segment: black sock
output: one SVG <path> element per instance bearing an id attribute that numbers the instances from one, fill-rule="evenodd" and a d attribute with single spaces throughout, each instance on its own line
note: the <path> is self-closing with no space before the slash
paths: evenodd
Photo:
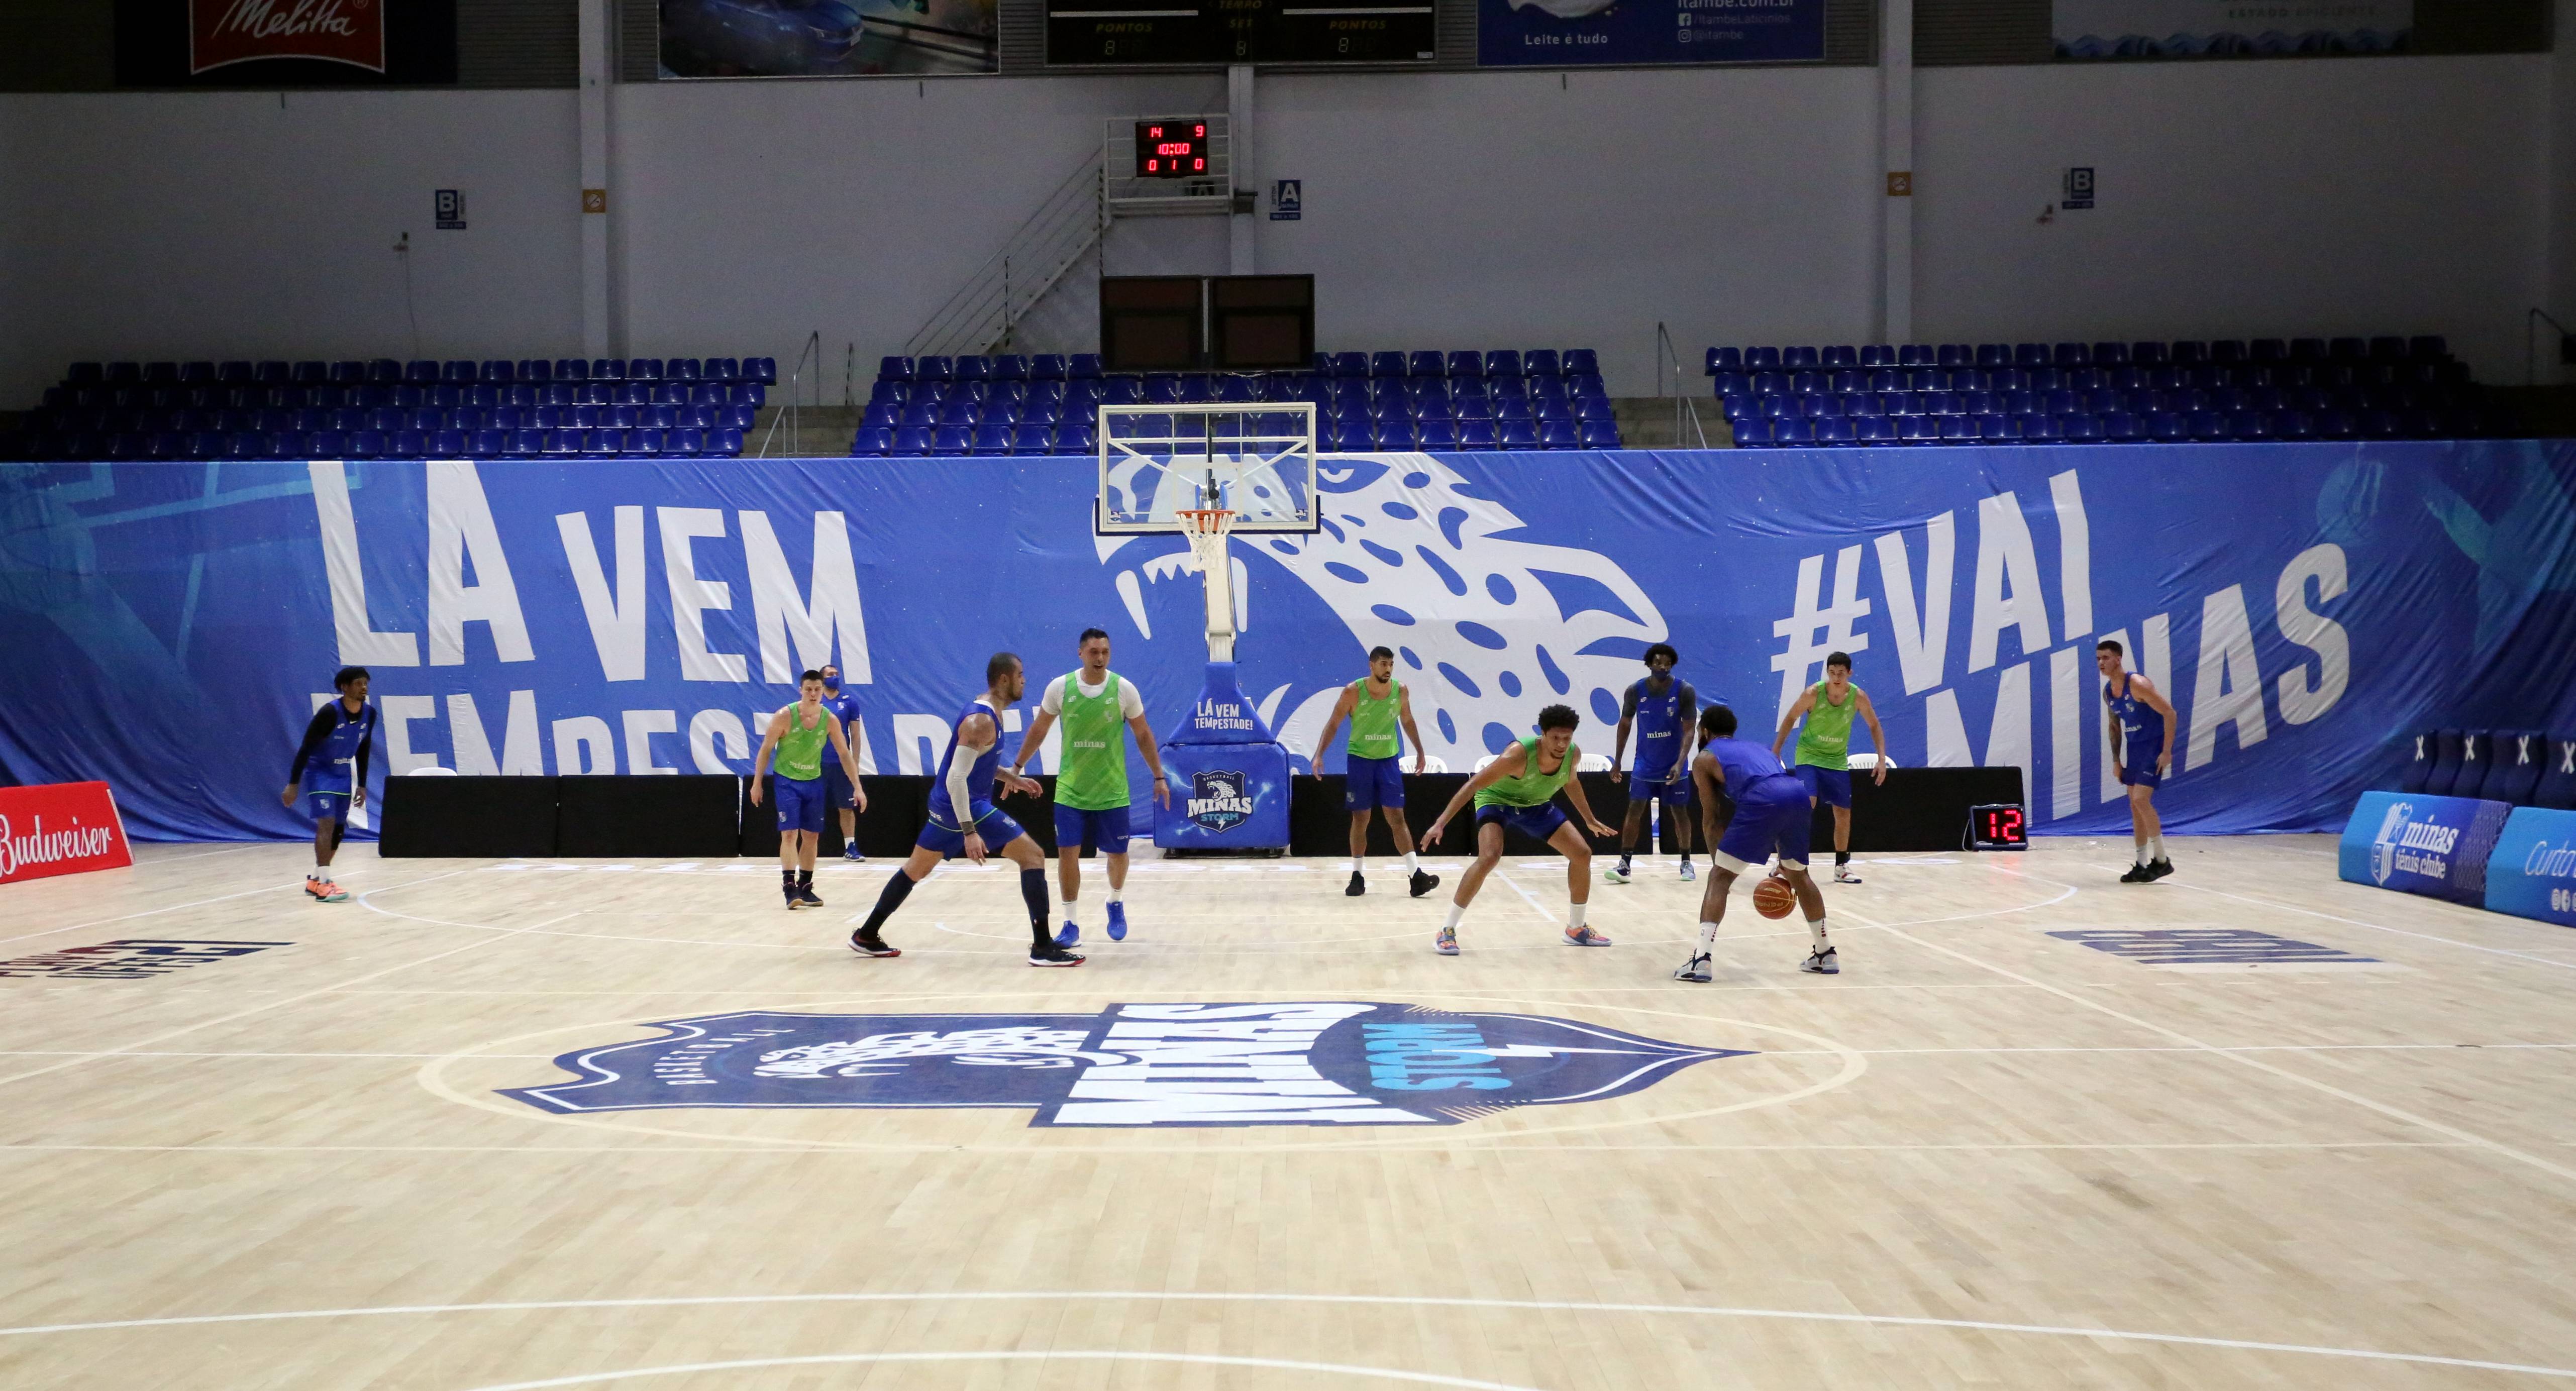
<path id="1" fill-rule="evenodd" d="M 810 887 L 812 881 L 813 873 L 812 869 L 800 869 L 796 875 L 796 883 L 799 888 Z"/>
<path id="2" fill-rule="evenodd" d="M 904 902 L 915 882 L 908 874 L 899 869 L 889 879 L 876 905 L 860 930 L 860 936 L 876 937 L 882 925 Z"/>
<path id="3" fill-rule="evenodd" d="M 1024 869 L 1021 875 L 1021 888 L 1032 926 L 1034 944 L 1039 947 L 1050 946 L 1053 941 L 1049 928 L 1050 905 L 1045 870 L 1041 868 Z"/>
<path id="4" fill-rule="evenodd" d="M 782 882 L 782 888 L 792 890 L 796 885 L 795 871 L 783 868 L 781 872 Z"/>
<path id="5" fill-rule="evenodd" d="M 1837 850 L 1835 854 L 1835 863 L 1838 868 L 1847 865 L 1850 859 L 1849 851 Z"/>

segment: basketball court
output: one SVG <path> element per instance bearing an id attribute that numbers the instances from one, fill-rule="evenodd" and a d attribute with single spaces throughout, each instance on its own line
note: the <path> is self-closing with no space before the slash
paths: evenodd
<path id="1" fill-rule="evenodd" d="M 2508 1386 L 2576 1375 L 2576 1303 L 2556 1277 L 2576 1189 L 2576 1101 L 2563 929 L 2335 882 L 2328 838 L 2178 840 L 2172 879 L 2123 887 L 2126 842 L 2047 839 L 2026 855 L 1861 856 L 1865 885 L 1826 887 L 1847 967 L 1836 979 L 1798 974 L 1805 930 L 1732 905 L 1710 985 L 1670 981 L 1692 938 L 1696 890 L 1654 858 L 1633 885 L 1592 891 L 1610 951 L 1559 947 L 1560 866 L 1510 859 L 1468 916 L 1458 959 L 1430 953 L 1441 898 L 1343 897 L 1340 860 L 1139 860 L 1127 894 L 1137 929 L 1076 972 L 1029 972 L 1016 886 L 1004 868 L 943 867 L 889 929 L 901 959 L 856 959 L 841 941 L 892 865 L 824 867 L 825 914 L 781 912 L 764 862 L 390 861 L 349 846 L 342 905 L 301 904 L 296 846 L 142 846 L 134 871 L 17 886 L 4 942 L 18 1004 L 2 1025 L 0 1385 L 81 1387 L 1091 1387 Z M 1643 1085 L 1395 1124 L 1086 1124 L 1027 1106 L 929 1094 L 902 1108 L 687 1105 L 571 1110 L 521 1092 L 616 1077 L 615 1046 L 675 1036 L 656 1022 L 736 1015 L 1081 1017 L 1137 1006 L 1254 1006 L 1384 1001 L 1423 1019 L 1541 1019 L 1667 1050 Z"/>

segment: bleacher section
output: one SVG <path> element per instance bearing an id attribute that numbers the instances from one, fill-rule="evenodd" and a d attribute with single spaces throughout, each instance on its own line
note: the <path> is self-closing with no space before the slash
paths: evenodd
<path id="1" fill-rule="evenodd" d="M 1105 373 L 1096 354 L 884 359 L 850 451 L 856 456 L 1083 454 L 1096 449 L 1097 406 L 1181 403 L 1312 403 L 1316 408 L 1317 448 L 1332 451 L 1607 449 L 1622 443 L 1593 349 L 1528 351 L 1434 351 L 1316 354 L 1309 370 L 1239 373 Z"/>
<path id="2" fill-rule="evenodd" d="M 2401 792 L 2476 798 L 2557 809 L 2576 809 L 2576 735 L 2530 730 L 2449 730 L 2424 731 L 2414 738 L 2410 760 L 2398 788 Z"/>
<path id="3" fill-rule="evenodd" d="M 721 358 L 294 362 L 77 362 L 13 434 L 0 434 L 0 460 L 641 457 L 736 456 L 777 372 L 774 358 Z"/>
<path id="4" fill-rule="evenodd" d="M 1705 365 L 1739 446 L 1898 445 L 2462 438 L 2504 433 L 2504 427 L 2441 337 L 2196 341 L 1710 348 Z"/>

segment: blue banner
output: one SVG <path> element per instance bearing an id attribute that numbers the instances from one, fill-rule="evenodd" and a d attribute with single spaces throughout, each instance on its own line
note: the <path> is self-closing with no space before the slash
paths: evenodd
<path id="1" fill-rule="evenodd" d="M 2488 861 L 2484 906 L 2493 911 L 2523 916 L 2563 926 L 2576 927 L 2576 812 L 2527 806 L 2513 810 Z"/>
<path id="2" fill-rule="evenodd" d="M 2339 877 L 2345 881 L 2441 898 L 2474 906 L 2486 901 L 2488 861 L 2513 809 L 2507 803 L 2477 799 L 2372 791 L 2360 796 L 2346 825 L 2339 848 Z"/>
<path id="3" fill-rule="evenodd" d="M 1824 56 L 1824 0 L 1480 0 L 1477 21 L 1480 66 L 1649 65 L 1820 61 Z"/>
<path id="4" fill-rule="evenodd" d="M 2362 791 L 2394 785 L 2414 732 L 2431 726 L 2576 729 L 2576 449 L 2559 441 L 1365 456 L 1321 461 L 1326 527 L 1314 536 L 1236 536 L 1240 690 L 1302 769 L 1333 701 L 1380 642 L 1394 648 L 1429 754 L 1459 773 L 1530 729 L 1542 704 L 1580 711 L 1579 747 L 1605 756 L 1646 645 L 1669 640 L 1702 698 L 1732 702 L 1749 730 L 1771 729 L 1835 650 L 1851 653 L 1899 764 L 2022 766 L 2038 834 L 2125 831 L 2128 814 L 2109 760 L 2095 641 L 2112 636 L 2179 711 L 2171 773 L 2157 800 L 2175 834 L 2334 829 Z M 108 780 L 137 839 L 293 838 L 308 832 L 278 798 L 300 733 L 343 662 L 368 666 L 384 720 L 376 776 L 434 765 L 469 773 L 746 772 L 764 717 L 794 699 L 798 672 L 837 660 L 861 708 L 864 768 L 927 773 L 997 648 L 1027 659 L 1028 703 L 1003 718 L 1014 747 L 1047 680 L 1075 668 L 1075 634 L 1101 626 L 1160 738 L 1176 736 L 1208 677 L 1203 590 L 1179 536 L 1093 537 L 1093 460 L 996 459 L 474 463 L 458 461 L 0 466 L 0 772 L 21 782 Z"/>

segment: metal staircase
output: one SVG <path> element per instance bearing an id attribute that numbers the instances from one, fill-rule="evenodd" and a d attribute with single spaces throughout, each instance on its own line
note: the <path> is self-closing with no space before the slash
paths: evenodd
<path id="1" fill-rule="evenodd" d="M 1111 216 L 1104 195 L 1103 161 L 1097 156 L 1088 159 L 1060 184 L 992 257 L 913 334 L 902 351 L 907 356 L 954 356 L 1012 351 L 1016 327 L 1029 311 L 1100 243 Z"/>

